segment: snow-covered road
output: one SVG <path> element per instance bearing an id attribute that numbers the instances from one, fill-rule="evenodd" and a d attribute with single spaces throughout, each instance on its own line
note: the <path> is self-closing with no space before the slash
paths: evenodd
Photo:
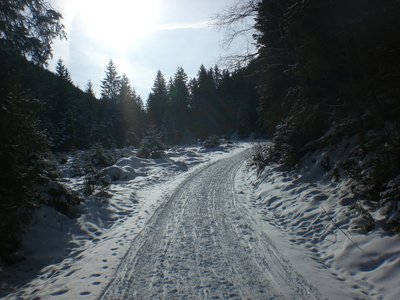
<path id="1" fill-rule="evenodd" d="M 173 299 L 216 299 L 321 299 L 319 292 L 301 276 L 291 263 L 281 256 L 272 239 L 264 232 L 257 229 L 257 225 L 248 209 L 238 201 L 237 195 L 243 193 L 235 188 L 235 178 L 238 170 L 244 163 L 249 151 L 243 152 L 215 162 L 188 177 L 175 191 L 169 199 L 159 207 L 143 231 L 133 240 L 132 245 L 122 261 L 113 280 L 102 293 L 100 299 L 152 299 L 156 298 Z"/>

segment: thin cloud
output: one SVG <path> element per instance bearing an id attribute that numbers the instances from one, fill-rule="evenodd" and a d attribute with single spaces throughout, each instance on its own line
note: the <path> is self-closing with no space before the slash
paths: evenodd
<path id="1" fill-rule="evenodd" d="M 171 30 L 190 29 L 199 29 L 206 28 L 210 26 L 210 22 L 208 21 L 199 21 L 201 22 L 189 23 L 173 23 L 161 24 L 156 27 L 156 30 L 162 31 Z"/>

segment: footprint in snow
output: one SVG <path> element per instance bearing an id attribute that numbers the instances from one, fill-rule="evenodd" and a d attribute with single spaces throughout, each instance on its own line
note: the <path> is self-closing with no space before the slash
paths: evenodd
<path id="1" fill-rule="evenodd" d="M 50 294 L 50 296 L 59 296 L 64 294 L 68 292 L 69 290 L 67 289 L 63 289 L 65 290 L 60 290 L 56 292 Z"/>
<path id="2" fill-rule="evenodd" d="M 64 276 L 67 277 L 68 277 L 75 273 L 75 270 L 73 270 L 71 271 Z"/>
<path id="3" fill-rule="evenodd" d="M 63 270 L 67 270 L 71 268 L 71 266 L 69 265 L 65 265 L 60 269 Z"/>

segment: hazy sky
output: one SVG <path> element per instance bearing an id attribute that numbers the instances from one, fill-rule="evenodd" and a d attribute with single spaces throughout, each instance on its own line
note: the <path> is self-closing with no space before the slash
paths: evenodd
<path id="1" fill-rule="evenodd" d="M 114 60 L 119 74 L 126 73 L 130 79 L 137 93 L 141 95 L 145 101 L 151 89 L 157 70 L 161 70 L 167 79 L 174 74 L 178 66 L 182 66 L 191 78 L 195 76 L 202 62 L 207 68 L 214 66 L 226 52 L 221 47 L 224 32 L 209 25 L 211 17 L 233 4 L 237 0 L 80 0 L 53 0 L 53 4 L 63 15 L 68 37 L 68 41 L 56 41 L 54 45 L 54 58 L 49 64 L 49 69 L 54 70 L 55 61 L 62 57 L 71 74 L 74 83 L 85 89 L 89 78 L 92 82 L 99 97 L 100 91 L 100 82 L 104 77 L 104 72 L 110 58 Z"/>

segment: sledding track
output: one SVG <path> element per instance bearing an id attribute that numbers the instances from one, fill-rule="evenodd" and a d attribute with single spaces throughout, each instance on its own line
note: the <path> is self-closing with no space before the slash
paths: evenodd
<path id="1" fill-rule="evenodd" d="M 266 233 L 256 230 L 256 225 L 249 212 L 238 200 L 237 196 L 240 191 L 235 190 L 235 175 L 249 153 L 245 151 L 239 154 L 218 161 L 207 166 L 185 180 L 156 212 L 146 227 L 137 237 L 119 267 L 113 280 L 103 292 L 100 299 L 321 299 L 320 293 L 310 285 L 290 263 L 282 257 L 273 242 Z"/>

